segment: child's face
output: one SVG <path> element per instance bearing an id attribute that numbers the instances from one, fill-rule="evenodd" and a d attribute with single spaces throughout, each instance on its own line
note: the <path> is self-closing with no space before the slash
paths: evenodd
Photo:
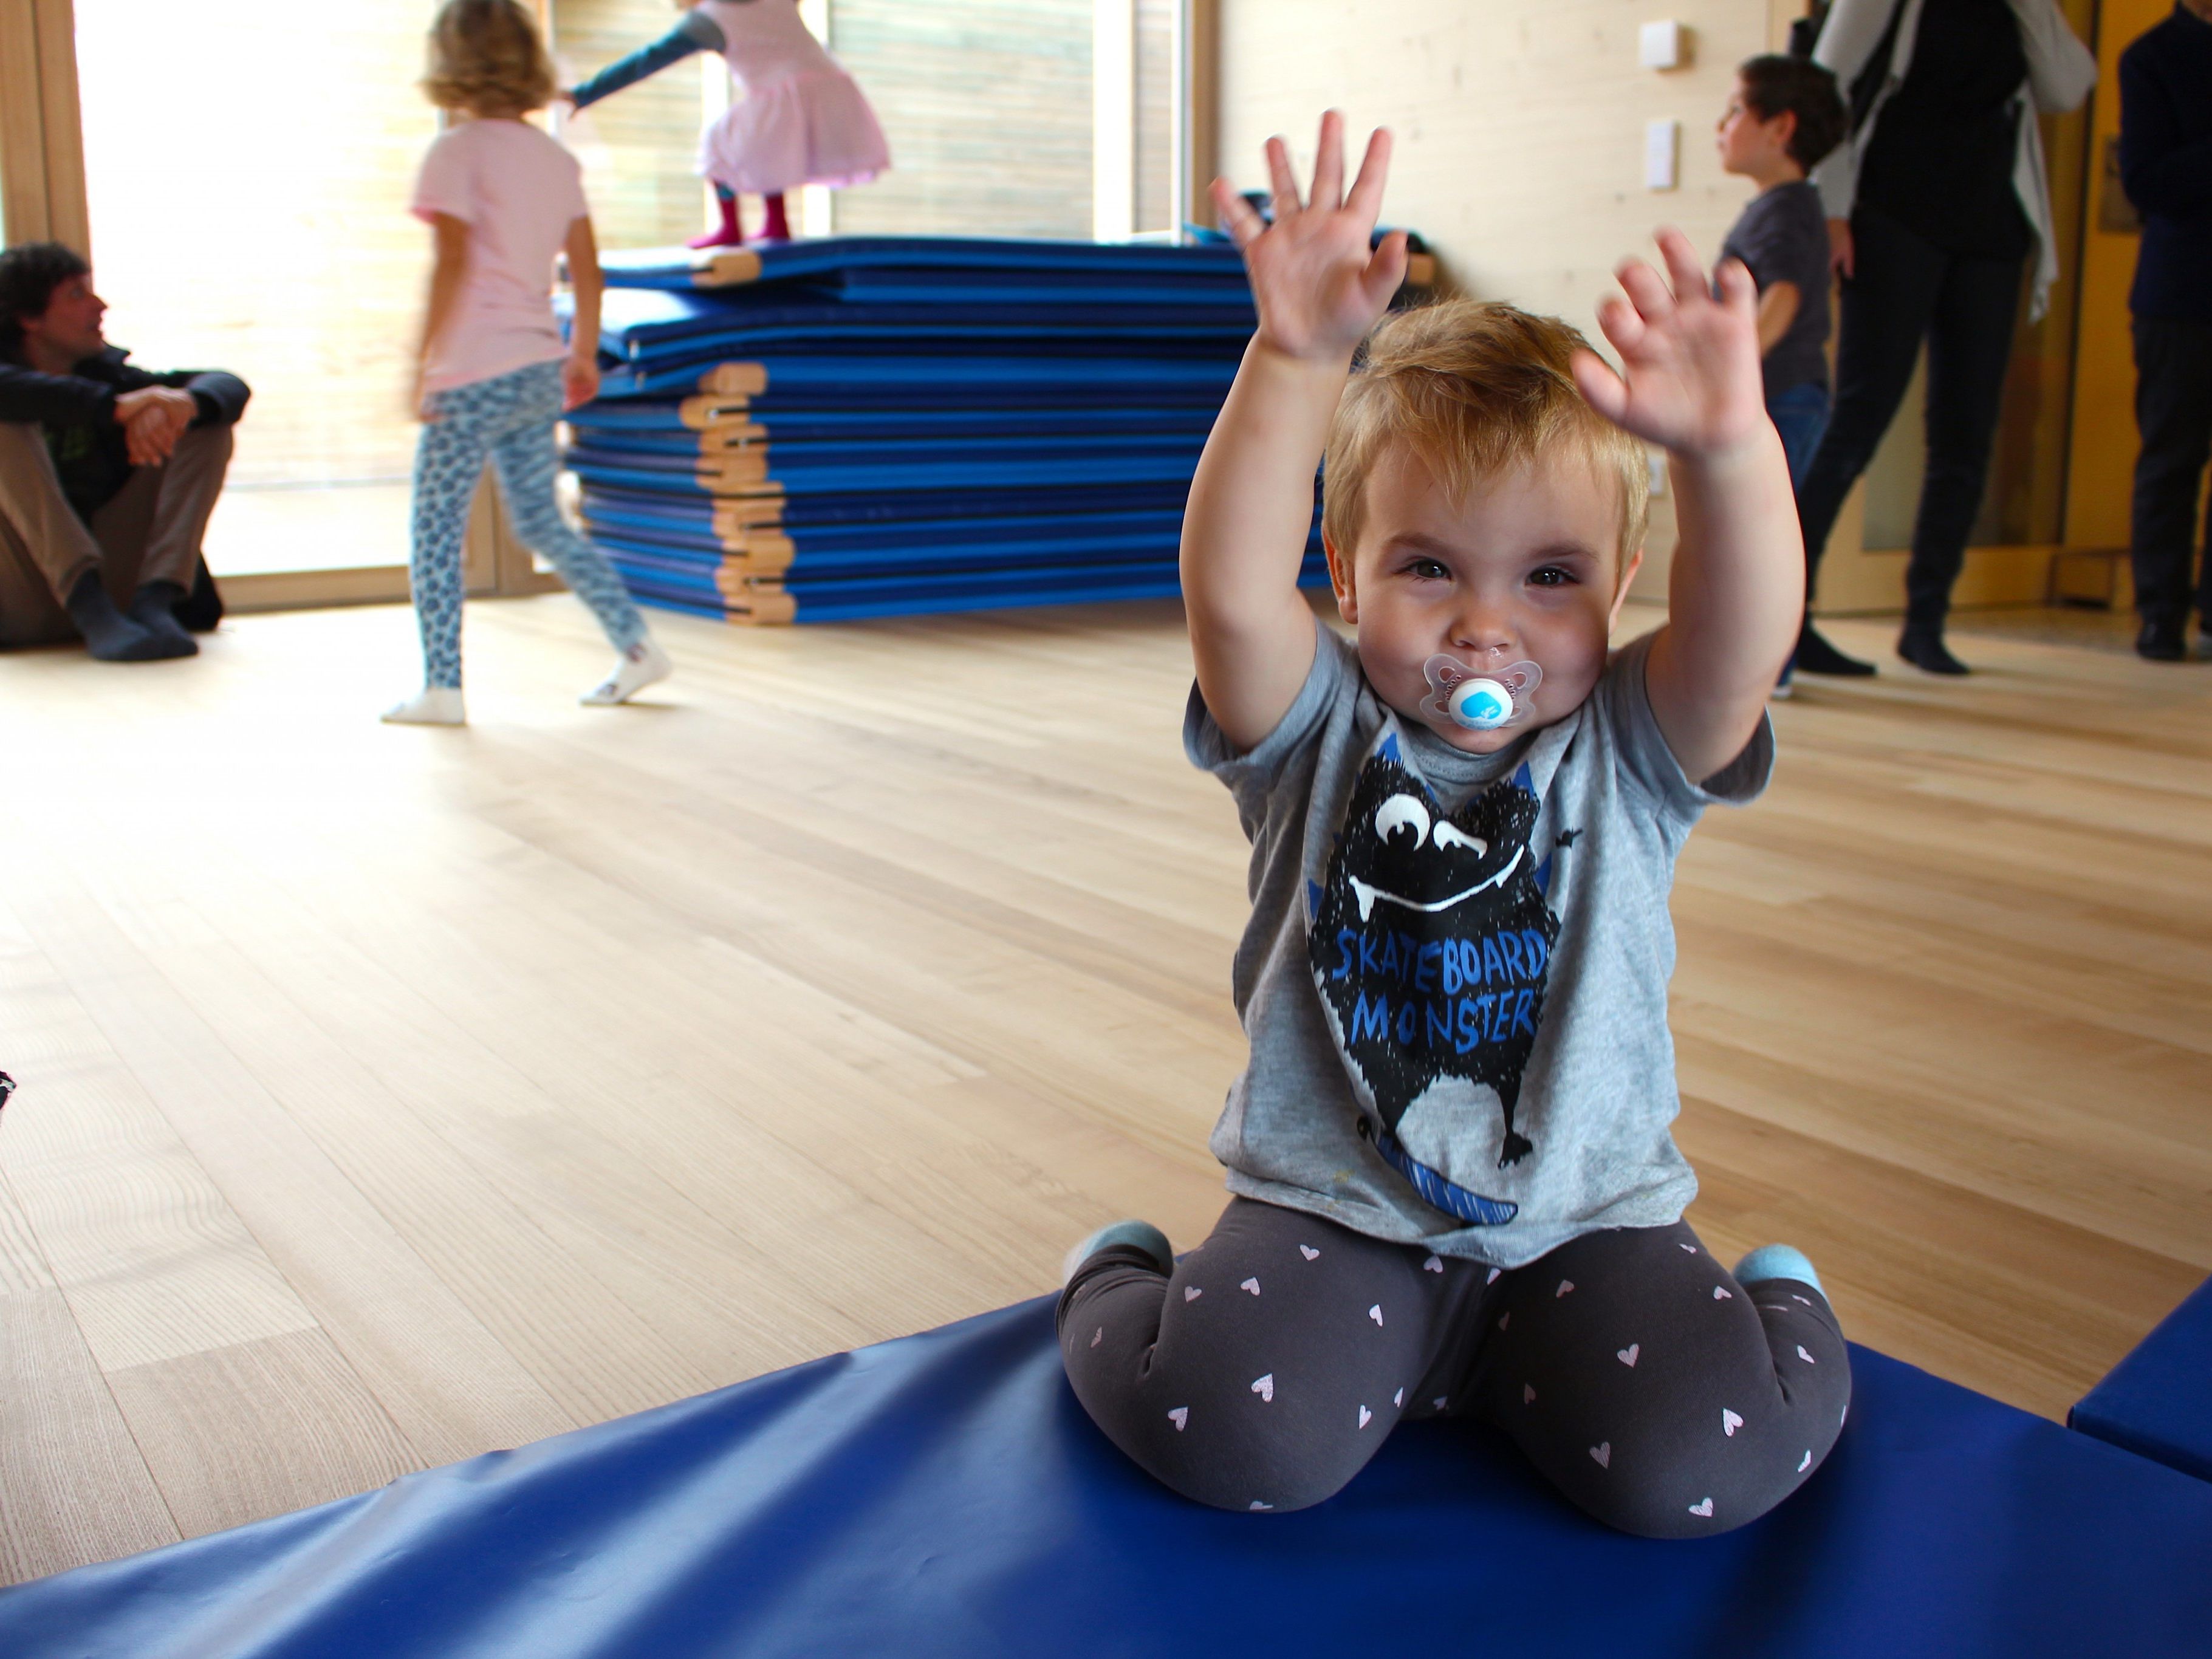
<path id="1" fill-rule="evenodd" d="M 1788 143 L 1794 135 L 1795 116 L 1788 112 L 1764 119 L 1749 104 L 1746 88 L 1740 77 L 1736 82 L 1717 129 L 1717 144 L 1724 173 L 1757 177 L 1796 168 L 1788 152 Z"/>
<path id="2" fill-rule="evenodd" d="M 1621 567 L 1620 485 L 1584 456 L 1565 450 L 1479 483 L 1455 505 L 1413 452 L 1397 445 L 1384 451 L 1368 483 L 1362 526 L 1349 561 L 1333 547 L 1328 557 L 1341 615 L 1358 629 L 1358 649 L 1367 678 L 1390 708 L 1469 753 L 1492 753 L 1580 707 L 1605 667 L 1609 632 L 1642 552 Z M 1530 660 L 1543 671 L 1528 718 L 1496 731 L 1477 732 L 1420 712 L 1430 691 L 1423 665 L 1439 653 L 1479 668 Z"/>

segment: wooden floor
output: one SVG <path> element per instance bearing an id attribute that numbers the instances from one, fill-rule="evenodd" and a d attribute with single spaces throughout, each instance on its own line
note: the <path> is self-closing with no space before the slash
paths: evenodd
<path id="1" fill-rule="evenodd" d="M 1128 1212 L 1194 1239 L 1222 1199 L 1204 1139 L 1241 1054 L 1227 994 L 1246 855 L 1226 794 L 1179 756 L 1187 655 L 1171 606 L 1114 607 L 848 629 L 747 632 L 660 619 L 682 674 L 649 708 L 579 708 L 605 656 L 580 606 L 561 596 L 471 609 L 470 730 L 386 729 L 372 717 L 415 663 L 410 617 L 397 608 L 242 620 L 189 663 L 118 669 L 62 652 L 0 657 L 0 1061 L 23 1085 L 0 1127 L 0 1578 L 19 1579 L 252 1519 L 1041 1292 L 1072 1237 Z M 2212 666 L 2153 667 L 2106 648 L 1975 635 L 1972 680 L 1814 684 L 1778 713 L 1784 759 L 1765 802 L 1708 818 L 1679 876 L 1681 1140 L 1705 1182 L 1692 1219 L 1723 1251 L 1782 1237 L 1813 1253 L 1854 1336 L 2035 1411 L 2057 1416 L 2212 1265 Z M 1886 646 L 1881 625 L 1842 623 L 1846 647 Z"/>

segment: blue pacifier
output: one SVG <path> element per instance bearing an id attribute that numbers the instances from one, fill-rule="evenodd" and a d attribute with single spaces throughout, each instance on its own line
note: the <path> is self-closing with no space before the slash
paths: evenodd
<path id="1" fill-rule="evenodd" d="M 1470 731 L 1495 731 L 1524 719 L 1530 711 L 1529 697 L 1542 678 L 1540 667 L 1525 659 L 1486 673 L 1471 668 L 1450 656 L 1439 654 L 1428 659 L 1423 671 L 1432 695 L 1421 704 L 1421 712 Z"/>

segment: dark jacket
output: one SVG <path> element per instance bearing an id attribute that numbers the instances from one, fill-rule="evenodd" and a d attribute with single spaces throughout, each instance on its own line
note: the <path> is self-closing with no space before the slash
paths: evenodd
<path id="1" fill-rule="evenodd" d="M 2121 112 L 2120 167 L 2124 191 L 2143 217 L 2143 231 L 2130 307 L 2136 316 L 2212 322 L 2212 26 L 2177 4 L 2173 14 L 2128 46 L 2120 60 Z"/>
<path id="2" fill-rule="evenodd" d="M 121 490 L 131 471 L 124 428 L 114 418 L 118 394 L 155 386 L 189 390 L 199 407 L 195 426 L 232 424 L 241 416 L 250 396 L 250 390 L 240 378 L 221 370 L 149 371 L 128 362 L 126 351 L 112 346 L 61 375 L 45 374 L 0 359 L 0 422 L 38 423 L 44 431 L 65 493 L 80 516 L 87 520 Z"/>

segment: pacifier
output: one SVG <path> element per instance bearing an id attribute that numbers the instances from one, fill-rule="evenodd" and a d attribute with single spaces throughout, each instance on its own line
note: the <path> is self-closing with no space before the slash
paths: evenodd
<path id="1" fill-rule="evenodd" d="M 1529 698 L 1542 678 L 1540 666 L 1525 659 L 1487 672 L 1471 668 L 1449 655 L 1438 654 L 1427 659 L 1423 671 L 1432 693 L 1420 706 L 1423 713 L 1471 731 L 1494 731 L 1523 720 L 1530 712 Z"/>

